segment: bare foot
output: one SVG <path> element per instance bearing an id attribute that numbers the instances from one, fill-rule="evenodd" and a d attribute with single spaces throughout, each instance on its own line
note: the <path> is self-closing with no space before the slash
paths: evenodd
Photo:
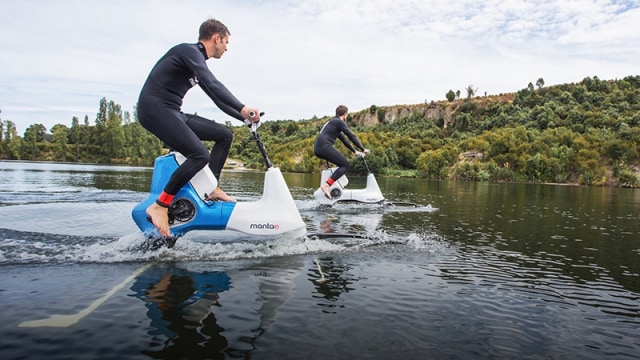
<path id="1" fill-rule="evenodd" d="M 219 187 L 218 187 L 210 194 L 209 194 L 206 200 L 216 201 L 231 202 L 236 202 L 236 199 L 233 198 L 228 195 Z"/>
<path id="2" fill-rule="evenodd" d="M 324 192 L 326 197 L 331 200 L 332 198 L 330 189 L 330 185 L 327 184 L 327 183 L 323 183 L 320 188 Z"/>
<path id="3" fill-rule="evenodd" d="M 163 207 L 157 204 L 158 203 L 153 203 L 146 209 L 146 213 L 155 227 L 158 228 L 161 235 L 166 237 L 170 237 L 171 235 L 169 228 L 168 219 L 168 208 Z"/>

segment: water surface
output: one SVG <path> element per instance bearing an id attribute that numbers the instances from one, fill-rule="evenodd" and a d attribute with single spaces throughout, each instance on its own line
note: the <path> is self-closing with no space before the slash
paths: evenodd
<path id="1" fill-rule="evenodd" d="M 319 184 L 319 175 L 284 174 L 309 232 L 352 233 L 368 237 L 323 239 L 284 237 L 266 239 L 225 231 L 193 231 L 178 241 L 175 248 L 143 252 L 137 247 L 144 239 L 129 216 L 133 206 L 146 197 L 152 169 L 136 167 L 42 163 L 0 162 L 0 308 L 2 312 L 0 352 L 8 359 L 147 359 L 152 358 L 371 359 L 542 359 L 640 359 L 640 222 L 640 192 L 635 190 L 528 184 L 505 184 L 434 181 L 377 177 L 387 200 L 417 203 L 421 206 L 384 208 L 359 204 L 339 204 L 329 210 L 319 207 L 311 196 Z M 253 201 L 261 197 L 262 172 L 223 172 L 222 187 L 241 201 Z M 350 188 L 364 187 L 364 178 L 350 177 Z M 53 327 L 71 318 L 78 321 L 63 327 Z"/>

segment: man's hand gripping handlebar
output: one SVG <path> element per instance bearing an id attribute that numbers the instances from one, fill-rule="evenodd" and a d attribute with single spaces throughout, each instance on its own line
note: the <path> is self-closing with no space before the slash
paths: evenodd
<path id="1" fill-rule="evenodd" d="M 255 132 L 257 129 L 261 124 L 262 123 L 258 120 L 257 122 L 252 122 L 248 119 L 245 119 L 244 122 L 251 130 L 253 132 Z M 248 113 L 250 117 L 254 117 L 256 114 L 252 111 Z M 265 114 L 264 112 L 260 112 L 259 115 L 260 117 L 264 115 Z"/>

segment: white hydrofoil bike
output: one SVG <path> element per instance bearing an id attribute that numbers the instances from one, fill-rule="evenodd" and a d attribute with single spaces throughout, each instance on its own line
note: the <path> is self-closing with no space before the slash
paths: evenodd
<path id="1" fill-rule="evenodd" d="M 367 171 L 366 186 L 361 189 L 347 189 L 348 179 L 345 174 L 342 176 L 330 186 L 331 199 L 327 198 L 324 192 L 319 187 L 314 193 L 314 197 L 318 203 L 324 206 L 332 206 L 338 202 L 355 202 L 371 204 L 377 204 L 383 206 L 405 205 L 417 207 L 417 204 L 409 202 L 391 202 L 386 200 L 381 191 L 374 175 L 371 171 L 365 159 L 365 153 L 360 153 L 359 157 L 361 157 Z M 327 169 L 322 171 L 320 185 L 324 184 L 331 176 L 337 168 L 331 167 L 329 162 L 327 162 Z"/>
<path id="2" fill-rule="evenodd" d="M 349 182 L 345 174 L 342 176 L 330 186 L 331 199 L 327 198 L 324 192 L 319 187 L 314 194 L 314 198 L 321 204 L 330 206 L 340 201 L 351 201 L 364 203 L 381 204 L 385 204 L 385 199 L 381 192 L 375 177 L 369 168 L 364 158 L 365 155 L 362 152 L 359 156 L 361 157 L 367 170 L 366 186 L 362 189 L 346 189 Z M 327 162 L 327 169 L 322 171 L 320 185 L 324 184 L 331 176 L 337 168 L 331 167 L 329 162 Z"/>

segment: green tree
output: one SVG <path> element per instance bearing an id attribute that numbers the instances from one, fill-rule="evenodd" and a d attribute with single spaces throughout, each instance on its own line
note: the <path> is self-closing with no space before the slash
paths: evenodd
<path id="1" fill-rule="evenodd" d="M 104 127 L 105 131 L 103 148 L 105 149 L 104 153 L 110 161 L 113 159 L 122 158 L 124 154 L 125 134 L 122 125 L 122 113 L 121 106 L 109 100 L 107 108 L 107 116 Z"/>
<path id="2" fill-rule="evenodd" d="M 455 156 L 447 149 L 438 149 L 434 150 L 430 150 L 422 153 L 416 160 L 416 168 L 421 172 L 424 177 L 434 179 L 447 179 L 449 176 L 449 170 L 455 162 Z"/>
<path id="3" fill-rule="evenodd" d="M 456 96 L 455 92 L 454 91 L 450 89 L 446 94 L 446 99 L 450 102 L 455 100 Z"/>
<path id="4" fill-rule="evenodd" d="M 90 123 L 88 115 L 85 115 L 80 130 L 80 134 L 81 142 L 84 146 L 85 151 L 84 152 L 84 158 L 89 158 L 91 154 L 90 150 L 92 143 L 92 127 Z"/>
<path id="5" fill-rule="evenodd" d="M 24 136 L 24 140 L 22 145 L 21 154 L 21 159 L 33 160 L 37 160 L 37 139 L 35 127 L 31 126 L 25 130 Z"/>
<path id="6" fill-rule="evenodd" d="M 104 146 L 105 142 L 107 124 L 108 114 L 108 103 L 105 97 L 100 99 L 99 105 L 99 109 L 96 115 L 95 126 L 92 130 L 91 139 L 91 143 L 96 146 L 97 150 L 98 150 L 96 155 L 106 155 L 110 149 L 109 149 Z"/>
<path id="7" fill-rule="evenodd" d="M 67 126 L 61 124 L 57 124 L 52 127 L 51 132 L 53 136 L 53 142 L 55 146 L 55 150 L 54 160 L 59 161 L 67 161 L 68 146 L 67 141 L 69 130 Z"/>
<path id="8" fill-rule="evenodd" d="M 471 99 L 476 93 L 477 91 L 478 90 L 473 88 L 473 85 L 469 84 L 471 85 L 468 85 L 466 89 L 465 89 L 467 93 L 467 99 Z"/>
<path id="9" fill-rule="evenodd" d="M 3 153 L 5 158 L 12 160 L 17 160 L 21 159 L 22 138 L 18 136 L 17 131 L 15 124 L 10 120 L 6 120 L 2 123 L 4 124 L 2 148 Z"/>
<path id="10" fill-rule="evenodd" d="M 71 127 L 69 130 L 69 142 L 73 147 L 73 152 L 75 161 L 80 161 L 80 144 L 82 137 L 82 133 L 78 117 L 74 116 L 73 115 L 71 123 Z"/>
<path id="11" fill-rule="evenodd" d="M 299 125 L 295 122 L 291 122 L 286 128 L 285 135 L 287 136 L 291 136 L 295 134 L 298 130 L 299 129 Z"/>

